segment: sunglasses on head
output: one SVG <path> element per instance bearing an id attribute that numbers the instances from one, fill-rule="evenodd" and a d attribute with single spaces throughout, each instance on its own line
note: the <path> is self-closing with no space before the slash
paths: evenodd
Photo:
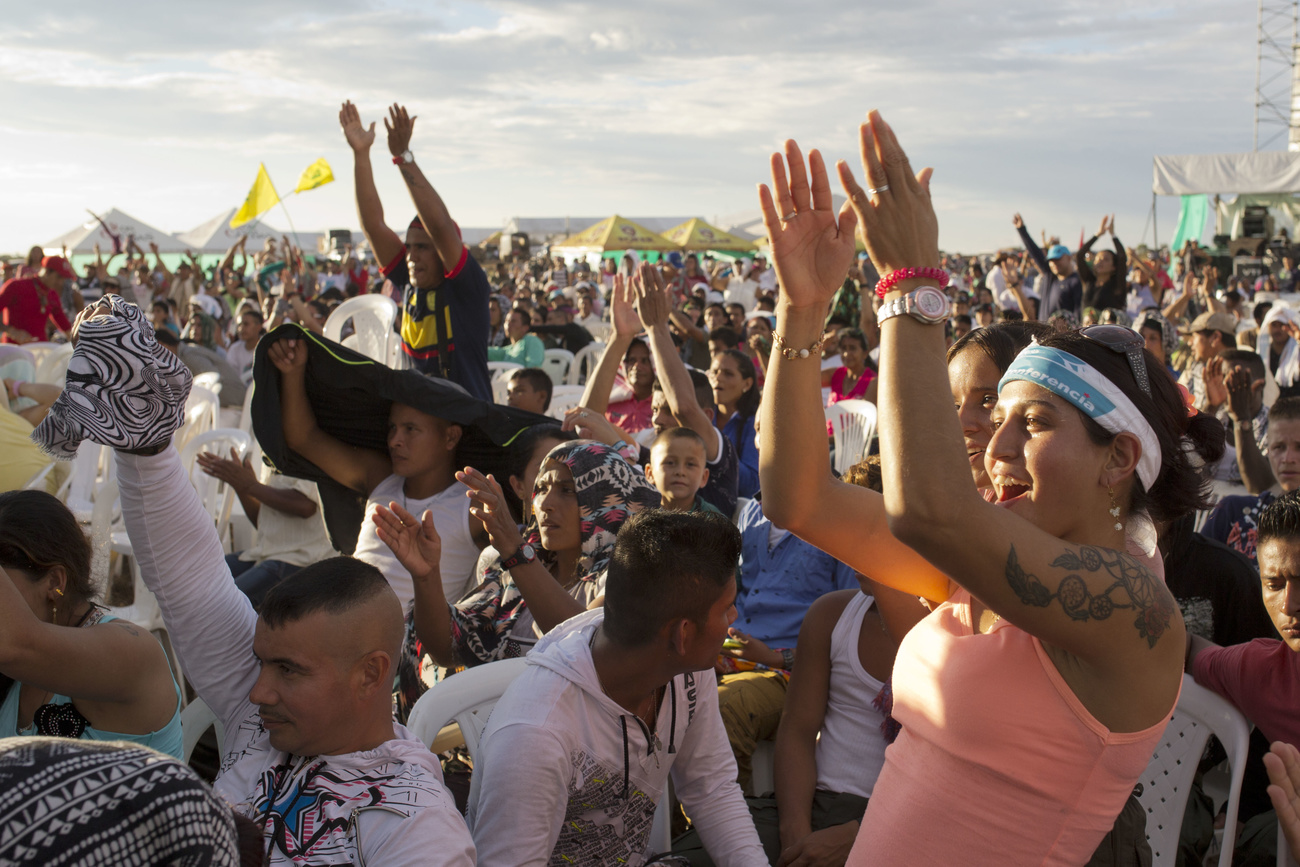
<path id="1" fill-rule="evenodd" d="M 1145 340 L 1133 330 L 1119 325 L 1101 324 L 1085 327 L 1078 332 L 1085 338 L 1102 345 L 1112 351 L 1125 355 L 1131 370 L 1139 386 L 1148 397 L 1152 397 L 1149 377 L 1144 355 Z"/>

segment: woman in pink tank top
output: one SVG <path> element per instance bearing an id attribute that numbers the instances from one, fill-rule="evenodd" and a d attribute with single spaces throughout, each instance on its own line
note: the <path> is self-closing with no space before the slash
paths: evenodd
<path id="1" fill-rule="evenodd" d="M 1212 418 L 1188 415 L 1176 385 L 1129 330 L 1106 326 L 1037 339 L 995 377 L 960 354 L 945 368 L 946 275 L 939 270 L 938 225 L 929 197 L 929 169 L 914 175 L 890 128 L 874 113 L 860 131 L 866 191 L 842 162 L 837 169 L 853 210 L 835 215 L 825 165 L 816 150 L 807 164 L 794 141 L 772 159 L 774 190 L 759 193 L 781 287 L 777 333 L 786 352 L 774 352 L 762 411 L 760 465 L 766 510 L 772 520 L 880 582 L 931 601 L 934 611 L 903 640 L 894 669 L 894 714 L 904 731 L 888 750 L 849 864 L 1084 864 L 1113 824 L 1147 761 L 1180 693 L 1185 632 L 1177 606 L 1164 584 L 1150 526 L 1204 505 L 1203 480 L 1183 442 L 1211 462 L 1223 453 L 1223 430 Z M 879 314 L 882 334 L 878 401 L 884 496 L 839 482 L 832 478 L 818 418 L 819 370 L 798 351 L 816 344 L 827 305 L 852 260 L 857 225 L 888 292 Z M 951 393 L 996 395 L 990 439 L 972 437 L 965 399 L 954 413 Z M 989 487 L 987 499 L 968 479 Z"/>

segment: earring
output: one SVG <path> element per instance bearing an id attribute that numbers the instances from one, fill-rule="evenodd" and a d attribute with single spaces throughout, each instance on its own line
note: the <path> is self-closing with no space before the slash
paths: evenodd
<path id="1" fill-rule="evenodd" d="M 1111 506 L 1108 513 L 1117 520 L 1114 525 L 1115 530 L 1123 531 L 1124 526 L 1119 520 L 1121 509 L 1116 499 L 1112 488 L 1108 488 L 1108 492 L 1111 502 Z"/>
<path id="2" fill-rule="evenodd" d="M 51 603 L 51 622 L 57 624 L 57 604 L 54 602 Z M 55 588 L 54 592 L 60 597 L 64 595 L 62 590 L 59 588 Z"/>

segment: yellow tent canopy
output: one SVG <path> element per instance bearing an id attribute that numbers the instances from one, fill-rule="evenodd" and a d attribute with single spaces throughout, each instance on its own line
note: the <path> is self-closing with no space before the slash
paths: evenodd
<path id="1" fill-rule="evenodd" d="M 492 234 L 477 244 L 477 246 L 487 249 L 499 246 L 502 235 L 502 231 L 497 231 Z"/>
<path id="2" fill-rule="evenodd" d="M 756 248 L 754 242 L 719 229 L 699 218 L 694 218 L 664 232 L 663 236 L 685 250 L 709 250 L 750 251 Z"/>
<path id="3" fill-rule="evenodd" d="M 566 248 L 585 248 L 599 250 L 603 252 L 629 249 L 663 251 L 677 249 L 678 245 L 658 234 L 632 221 L 615 214 L 567 238 L 553 243 L 551 247 Z"/>

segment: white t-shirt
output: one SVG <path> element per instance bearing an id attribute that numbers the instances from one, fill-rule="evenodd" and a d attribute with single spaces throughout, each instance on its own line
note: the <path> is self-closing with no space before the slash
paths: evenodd
<path id="1" fill-rule="evenodd" d="M 275 472 L 263 465 L 260 475 L 262 483 L 279 490 L 295 490 L 311 499 L 317 506 L 317 510 L 311 517 L 303 518 L 285 513 L 264 504 L 259 508 L 256 545 L 240 553 L 240 561 L 256 563 L 266 560 L 273 560 L 304 567 L 337 555 L 328 538 L 316 484 L 306 480 L 292 478 Z"/>
<path id="2" fill-rule="evenodd" d="M 239 374 L 241 379 L 246 385 L 252 383 L 253 375 L 253 365 L 255 353 L 255 349 L 247 349 L 243 341 L 235 339 L 225 351 L 226 359 Z"/>

